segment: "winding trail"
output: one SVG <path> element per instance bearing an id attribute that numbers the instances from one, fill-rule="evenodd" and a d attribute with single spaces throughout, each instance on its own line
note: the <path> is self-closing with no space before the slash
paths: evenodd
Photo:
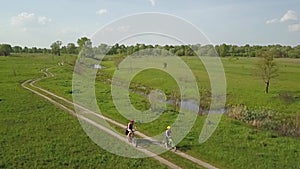
<path id="1" fill-rule="evenodd" d="M 42 97 L 51 103 L 64 110 L 68 112 L 70 115 L 75 116 L 80 119 L 109 134 L 115 137 L 120 140 L 124 141 L 124 143 L 131 144 L 127 142 L 127 138 L 121 136 L 112 131 L 104 126 L 99 124 L 94 121 L 79 114 L 78 114 L 73 110 L 64 105 L 67 105 L 65 104 L 71 105 L 82 110 L 84 110 L 84 112 L 89 113 L 97 117 L 105 120 L 110 123 L 114 125 L 122 128 L 126 128 L 126 125 L 124 125 L 118 122 L 99 114 L 92 111 L 82 106 L 72 102 L 49 91 L 35 85 L 33 85 L 37 82 L 46 78 L 53 77 L 54 75 L 50 72 L 48 72 L 48 69 L 42 70 L 41 70 L 45 75 L 46 76 L 33 80 L 31 79 L 26 81 L 21 84 L 22 87 Z M 218 169 L 218 168 L 208 163 L 177 150 L 178 151 L 172 152 L 198 165 L 208 169 Z M 171 168 L 182 168 L 177 165 L 159 156 L 148 150 L 144 149 L 136 149 L 148 155 L 162 163 Z M 148 136 L 138 131 L 135 131 L 136 135 L 154 142 L 157 142 L 157 140 L 154 140 Z M 54 99 L 58 99 L 64 102 L 64 104 L 59 103 Z"/>

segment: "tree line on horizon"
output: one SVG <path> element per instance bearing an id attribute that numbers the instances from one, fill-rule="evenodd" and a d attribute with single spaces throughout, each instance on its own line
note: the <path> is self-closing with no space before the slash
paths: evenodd
<path id="1" fill-rule="evenodd" d="M 215 45 L 203 45 L 199 44 L 189 45 L 156 45 L 138 44 L 132 45 L 116 44 L 112 46 L 105 44 L 100 44 L 99 46 L 93 47 L 90 39 L 86 37 L 82 37 L 77 40 L 77 45 L 74 43 L 69 43 L 66 45 L 64 47 L 62 41 L 57 41 L 52 43 L 49 48 L 42 48 L 32 47 L 32 48 L 17 46 L 12 46 L 9 44 L 0 44 L 0 56 L 8 56 L 12 53 L 38 53 L 58 55 L 65 54 L 73 54 L 88 53 L 88 57 L 93 57 L 98 54 L 117 55 L 130 55 L 139 52 L 139 54 L 162 55 L 192 56 L 200 55 L 203 56 L 214 56 L 218 55 L 221 57 L 257 57 L 260 51 L 265 51 L 272 50 L 274 54 L 274 58 L 300 58 L 300 45 L 294 47 L 288 46 L 283 46 L 278 44 L 274 45 L 263 46 L 257 45 L 252 45 L 247 44 L 243 46 L 233 45 L 227 44 Z"/>

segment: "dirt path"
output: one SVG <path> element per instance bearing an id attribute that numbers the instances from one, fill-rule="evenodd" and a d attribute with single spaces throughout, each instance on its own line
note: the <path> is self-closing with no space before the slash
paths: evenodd
<path id="1" fill-rule="evenodd" d="M 126 139 L 125 137 L 121 137 L 120 135 L 117 135 L 109 129 L 83 116 L 78 114 L 73 110 L 72 110 L 64 105 L 45 95 L 41 93 L 43 92 L 46 93 L 46 94 L 62 101 L 66 103 L 67 104 L 75 106 L 83 110 L 88 113 L 92 114 L 98 117 L 99 118 L 106 120 L 106 121 L 115 125 L 122 128 L 126 128 L 126 126 L 120 123 L 101 115 L 90 110 L 86 108 L 72 102 L 66 99 L 46 90 L 40 87 L 34 85 L 36 82 L 49 77 L 53 77 L 54 75 L 52 73 L 48 72 L 48 69 L 44 70 L 41 70 L 45 75 L 46 76 L 35 80 L 28 80 L 22 83 L 22 87 L 44 98 L 53 104 L 66 111 L 70 114 L 77 117 L 94 126 L 121 140 Z M 178 150 L 174 153 L 186 159 L 195 163 L 200 166 L 204 167 L 208 169 L 219 169 L 214 166 L 201 160 L 184 153 Z M 172 168 L 182 168 L 175 164 L 157 155 L 155 155 L 151 152 L 145 149 L 136 149 L 138 150 L 150 156 L 151 156 L 162 163 Z M 144 134 L 140 132 L 136 131 L 135 133 L 141 137 L 144 138 L 148 139 L 155 142 L 157 140 L 154 140 Z M 28 84 L 32 87 L 26 87 L 27 83 Z M 39 92 L 39 90 L 42 91 L 42 92 Z M 127 143 L 129 142 L 124 141 Z"/>

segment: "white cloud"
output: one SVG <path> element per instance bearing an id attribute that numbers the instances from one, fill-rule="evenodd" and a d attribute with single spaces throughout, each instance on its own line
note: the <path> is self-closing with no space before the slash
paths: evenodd
<path id="1" fill-rule="evenodd" d="M 101 15 L 105 14 L 109 11 L 106 9 L 101 9 L 97 11 L 96 14 Z"/>
<path id="2" fill-rule="evenodd" d="M 278 23 L 279 21 L 279 19 L 278 18 L 274 18 L 274 19 L 267 20 L 266 23 L 267 24 Z"/>
<path id="3" fill-rule="evenodd" d="M 153 7 L 154 6 L 156 5 L 156 1 L 154 0 L 149 0 L 149 1 Z"/>
<path id="4" fill-rule="evenodd" d="M 39 16 L 37 20 L 39 21 L 37 22 L 41 24 L 44 25 L 51 22 L 52 20 L 52 19 L 42 16 L 40 18 Z"/>
<path id="5" fill-rule="evenodd" d="M 11 24 L 16 26 L 25 24 L 29 22 L 33 22 L 35 17 L 35 15 L 36 14 L 32 13 L 23 12 L 17 15 L 18 16 L 13 16 L 11 19 Z"/>
<path id="6" fill-rule="evenodd" d="M 288 10 L 280 20 L 282 22 L 290 21 L 293 20 L 297 20 L 296 12 L 292 10 Z"/>
<path id="7" fill-rule="evenodd" d="M 300 30 L 300 24 L 290 24 L 292 25 L 288 25 L 288 28 L 290 32 L 299 32 Z"/>
<path id="8" fill-rule="evenodd" d="M 11 17 L 11 25 L 16 26 L 21 26 L 24 30 L 24 26 L 36 26 L 36 24 L 39 24 L 44 25 L 52 21 L 51 19 L 44 16 L 36 16 L 36 14 L 32 13 L 23 12 L 15 16 Z"/>
<path id="9" fill-rule="evenodd" d="M 272 19 L 266 21 L 266 24 L 271 24 L 281 22 L 293 21 L 298 20 L 296 12 L 292 10 L 288 10 L 280 19 L 276 18 Z"/>

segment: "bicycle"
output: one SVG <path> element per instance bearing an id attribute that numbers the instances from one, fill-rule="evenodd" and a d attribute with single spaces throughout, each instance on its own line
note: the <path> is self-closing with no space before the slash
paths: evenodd
<path id="1" fill-rule="evenodd" d="M 173 141 L 171 137 L 167 138 L 166 137 L 164 141 L 163 142 L 163 143 L 166 149 L 170 149 L 170 150 L 174 149 L 174 151 L 176 151 L 176 147 L 174 142 Z"/>
<path id="2" fill-rule="evenodd" d="M 132 143 L 136 148 L 137 146 L 137 142 L 135 138 L 134 131 L 130 133 L 128 139 L 129 143 Z"/>

